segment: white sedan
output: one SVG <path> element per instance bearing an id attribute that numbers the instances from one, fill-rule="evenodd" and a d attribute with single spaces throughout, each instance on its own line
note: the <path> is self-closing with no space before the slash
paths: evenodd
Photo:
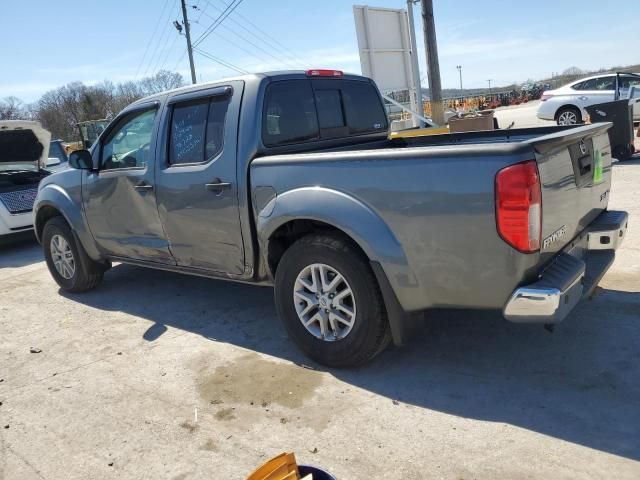
<path id="1" fill-rule="evenodd" d="M 551 120 L 556 121 L 558 125 L 568 125 L 581 123 L 586 119 L 587 113 L 584 107 L 615 100 L 615 94 L 616 74 L 603 74 L 582 79 L 571 83 L 554 90 L 545 91 L 542 96 L 537 113 L 538 118 L 545 120 Z M 619 99 L 628 97 L 630 86 L 640 90 L 640 78 L 630 75 L 620 74 Z M 634 121 L 640 121 L 640 103 L 635 103 L 634 108 Z"/>

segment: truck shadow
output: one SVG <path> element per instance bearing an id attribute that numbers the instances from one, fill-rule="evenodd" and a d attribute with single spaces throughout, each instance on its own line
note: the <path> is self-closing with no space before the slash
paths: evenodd
<path id="1" fill-rule="evenodd" d="M 406 347 L 391 349 L 365 367 L 349 370 L 328 370 L 332 375 L 344 382 L 413 406 L 479 420 L 505 423 L 620 456 L 640 461 L 640 321 L 640 294 L 602 289 L 594 299 L 583 303 L 573 315 L 552 334 L 537 326 L 512 325 L 490 314 L 441 312 L 431 315 L 425 332 Z M 276 315 L 271 288 L 249 286 L 118 265 L 106 275 L 104 284 L 96 291 L 69 297 L 98 309 L 121 311 L 153 322 L 143 337 L 153 342 L 170 327 L 192 332 L 212 340 L 233 344 L 298 363 L 311 364 L 289 341 Z"/>

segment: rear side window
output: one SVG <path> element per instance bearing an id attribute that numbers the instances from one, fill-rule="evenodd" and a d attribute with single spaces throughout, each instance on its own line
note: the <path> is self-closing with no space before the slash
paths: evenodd
<path id="1" fill-rule="evenodd" d="M 343 100 L 350 134 L 360 134 L 379 131 L 387 129 L 387 123 L 386 114 L 377 92 L 373 85 L 364 82 L 352 81 L 345 81 L 342 88 Z"/>
<path id="2" fill-rule="evenodd" d="M 263 141 L 266 146 L 275 146 L 299 143 L 319 138 L 319 132 L 313 92 L 309 81 L 303 80 L 292 80 L 288 81 L 273 82 L 266 90 L 265 107 L 263 113 Z"/>
<path id="3" fill-rule="evenodd" d="M 173 165 L 181 164 L 204 163 L 222 151 L 224 136 L 224 125 L 230 97 L 214 97 L 176 104 L 173 108 L 171 124 L 169 147 L 169 163 Z"/>
<path id="4" fill-rule="evenodd" d="M 609 76 L 607 77 L 601 77 L 589 79 L 579 83 L 570 88 L 576 90 L 615 90 L 615 78 Z"/>

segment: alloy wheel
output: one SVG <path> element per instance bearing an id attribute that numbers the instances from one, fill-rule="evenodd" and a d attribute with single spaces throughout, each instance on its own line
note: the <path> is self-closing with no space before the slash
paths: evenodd
<path id="1" fill-rule="evenodd" d="M 561 125 L 574 125 L 578 123 L 577 114 L 573 111 L 569 110 L 561 113 L 558 118 L 558 124 Z"/>
<path id="2" fill-rule="evenodd" d="M 306 266 L 298 275 L 294 285 L 293 300 L 298 317 L 304 327 L 316 338 L 330 342 L 345 338 L 351 331 L 355 323 L 356 317 L 356 304 L 353 291 L 343 275 L 334 268 L 326 264 L 316 263 Z"/>
<path id="3" fill-rule="evenodd" d="M 50 246 L 50 250 L 54 266 L 59 274 L 64 278 L 68 280 L 72 278 L 75 272 L 75 260 L 70 245 L 64 237 L 60 235 L 54 235 L 51 239 Z"/>

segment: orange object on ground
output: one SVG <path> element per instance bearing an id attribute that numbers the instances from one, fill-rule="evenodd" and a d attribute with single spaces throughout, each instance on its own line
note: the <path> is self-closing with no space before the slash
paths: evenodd
<path id="1" fill-rule="evenodd" d="M 271 459 L 259 467 L 246 479 L 248 480 L 300 480 L 297 464 L 294 453 L 283 453 Z"/>

